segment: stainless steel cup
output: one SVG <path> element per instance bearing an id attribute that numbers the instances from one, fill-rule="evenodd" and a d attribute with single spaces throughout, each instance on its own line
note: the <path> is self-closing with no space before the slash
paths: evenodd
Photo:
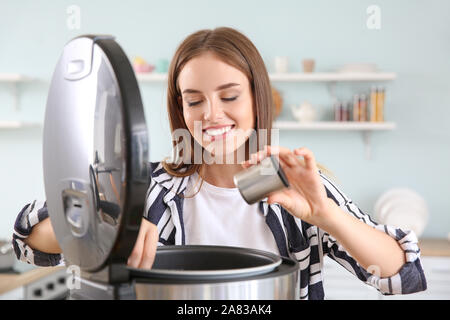
<path id="1" fill-rule="evenodd" d="M 266 197 L 269 193 L 280 190 L 289 186 L 288 180 L 279 163 L 279 162 L 275 156 L 272 155 L 264 159 L 257 165 L 252 166 L 246 170 L 240 172 L 234 176 L 234 182 L 245 201 L 249 204 L 255 203 Z"/>

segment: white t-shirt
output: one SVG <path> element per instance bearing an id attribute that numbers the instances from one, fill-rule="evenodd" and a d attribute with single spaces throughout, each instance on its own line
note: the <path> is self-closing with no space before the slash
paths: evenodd
<path id="1" fill-rule="evenodd" d="M 224 188 L 215 186 L 203 181 L 200 191 L 193 197 L 184 199 L 183 217 L 185 229 L 185 236 L 186 244 L 191 245 L 219 245 L 244 247 L 258 249 L 272 252 L 279 255 L 279 251 L 272 233 L 268 226 L 262 213 L 258 207 L 258 202 L 252 205 L 248 205 L 240 194 L 238 188 Z M 192 196 L 200 187 L 199 175 L 195 173 L 189 177 L 185 193 L 186 196 Z"/>

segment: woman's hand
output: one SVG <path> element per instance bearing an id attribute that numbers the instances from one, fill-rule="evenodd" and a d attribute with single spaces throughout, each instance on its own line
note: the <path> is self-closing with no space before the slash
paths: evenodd
<path id="1" fill-rule="evenodd" d="M 268 195 L 268 204 L 278 203 L 286 209 L 293 215 L 308 223 L 319 226 L 327 220 L 326 215 L 331 212 L 330 207 L 334 202 L 327 197 L 325 188 L 321 180 L 313 153 L 308 148 L 298 148 L 293 151 L 283 147 L 277 147 L 265 146 L 264 150 L 251 155 L 250 159 L 242 164 L 245 169 L 259 162 L 266 157 L 272 155 L 278 155 L 279 160 L 281 167 L 285 173 L 290 185 L 289 187 L 279 191 L 273 192 Z M 304 160 L 299 159 L 299 156 L 303 156 Z"/>
<path id="2" fill-rule="evenodd" d="M 158 233 L 156 225 L 143 218 L 135 245 L 131 254 L 128 260 L 128 265 L 135 268 L 150 269 L 153 264 L 156 252 L 158 239 Z"/>

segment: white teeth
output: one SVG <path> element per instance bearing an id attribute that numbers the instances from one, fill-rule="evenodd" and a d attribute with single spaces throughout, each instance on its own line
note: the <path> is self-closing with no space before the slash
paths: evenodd
<path id="1" fill-rule="evenodd" d="M 232 127 L 233 126 L 227 126 L 229 127 L 225 127 L 218 129 L 208 129 L 204 132 L 210 136 L 215 136 L 224 134 L 224 133 L 229 131 Z"/>

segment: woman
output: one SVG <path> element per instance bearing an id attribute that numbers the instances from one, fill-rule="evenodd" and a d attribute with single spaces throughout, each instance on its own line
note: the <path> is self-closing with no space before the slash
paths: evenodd
<path id="1" fill-rule="evenodd" d="M 232 28 L 219 28 L 212 30 L 201 30 L 187 37 L 178 48 L 172 60 L 168 76 L 168 112 L 172 133 L 185 132 L 181 153 L 178 138 L 173 142 L 176 151 L 173 158 L 151 164 L 151 178 L 142 225 L 134 248 L 128 260 L 130 267 L 151 268 L 157 245 L 174 245 L 196 244 L 240 246 L 261 249 L 297 259 L 300 264 L 300 299 L 324 299 L 321 270 L 324 256 L 329 256 L 360 279 L 376 288 L 383 294 L 404 294 L 426 290 L 426 282 L 420 261 L 420 253 L 414 233 L 389 226 L 379 225 L 363 212 L 320 171 L 312 152 L 305 147 L 292 150 L 271 145 L 272 102 L 270 81 L 262 59 L 252 42 L 242 34 Z M 39 265 L 56 265 L 64 262 L 49 220 L 45 204 L 34 202 L 22 210 L 15 223 L 14 246 L 18 258 Z M 233 176 L 271 154 L 278 156 L 291 186 L 287 189 L 273 193 L 258 203 L 250 206 L 244 202 L 233 182 Z M 257 133 L 258 150 L 251 150 L 252 133 Z"/>

